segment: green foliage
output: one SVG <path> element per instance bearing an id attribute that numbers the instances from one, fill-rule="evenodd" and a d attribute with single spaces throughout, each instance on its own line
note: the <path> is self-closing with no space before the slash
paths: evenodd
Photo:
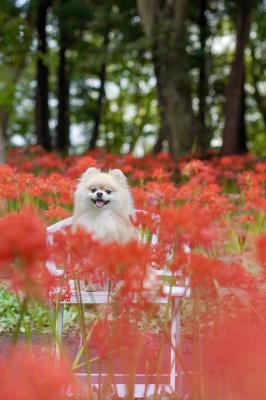
<path id="1" fill-rule="evenodd" d="M 67 49 L 66 56 L 70 82 L 70 119 L 74 130 L 80 132 L 78 138 L 72 137 L 73 150 L 80 152 L 87 149 L 94 128 L 99 106 L 100 73 L 104 64 L 106 69 L 105 87 L 97 145 L 106 147 L 111 152 L 121 152 L 134 151 L 143 147 L 145 151 L 150 151 L 158 135 L 160 122 L 157 104 L 156 85 L 151 45 L 143 33 L 135 1 L 109 0 L 102 2 L 82 0 L 77 2 L 72 0 L 64 0 L 51 3 L 47 19 L 48 51 L 45 61 L 49 69 L 51 135 L 55 137 L 57 111 L 57 83 L 59 22 L 65 37 Z M 1 2 L 0 19 L 0 112 L 4 110 L 9 112 L 8 141 L 11 145 L 18 136 L 28 145 L 36 142 L 34 126 L 35 112 L 36 60 L 37 56 L 35 17 L 37 0 L 30 0 L 20 3 L 13 0 L 5 0 Z M 189 2 L 187 26 L 188 33 L 186 46 L 189 58 L 188 70 L 184 73 L 189 74 L 192 91 L 192 103 L 195 115 L 199 113 L 199 70 L 202 57 L 206 59 L 206 126 L 213 138 L 219 143 L 224 124 L 225 89 L 234 52 L 235 26 L 235 2 L 227 0 L 216 2 L 206 2 L 207 6 L 206 48 L 203 53 L 200 42 L 199 7 Z M 266 141 L 263 111 L 255 99 L 253 70 L 256 72 L 256 81 L 266 110 L 265 76 L 266 66 L 265 53 L 266 8 L 263 0 L 256 0 L 254 8 L 250 37 L 250 43 L 254 48 L 257 61 L 254 65 L 249 48 L 246 52 L 246 88 L 247 102 L 246 119 L 249 149 L 259 155 L 265 155 Z"/>
<path id="2" fill-rule="evenodd" d="M 11 292 L 5 287 L 1 285 L 0 290 L 0 334 L 8 334 L 14 332 L 20 313 L 21 305 L 19 299 L 15 294 Z M 20 328 L 20 332 L 24 334 L 27 329 L 33 332 L 44 333 L 51 332 L 51 317 L 49 307 L 45 307 L 44 304 L 40 304 L 35 301 L 31 301 L 28 305 L 27 313 L 24 317 L 24 321 Z M 75 326 L 75 322 L 77 318 L 77 310 L 73 307 L 69 308 L 65 307 L 64 316 L 64 330 L 73 329 Z"/>
<path id="3" fill-rule="evenodd" d="M 19 312 L 19 305 L 17 300 L 14 295 L 11 295 L 6 289 L 2 288 L 0 290 L 0 331 L 1 333 L 6 332 L 4 333 L 9 332 L 13 330 L 15 326 L 17 317 Z"/>

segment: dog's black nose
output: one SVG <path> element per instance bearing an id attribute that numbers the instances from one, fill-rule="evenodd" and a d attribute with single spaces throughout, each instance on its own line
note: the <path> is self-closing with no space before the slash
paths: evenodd
<path id="1" fill-rule="evenodd" d="M 97 192 L 97 196 L 98 198 L 102 198 L 103 194 L 102 192 Z"/>

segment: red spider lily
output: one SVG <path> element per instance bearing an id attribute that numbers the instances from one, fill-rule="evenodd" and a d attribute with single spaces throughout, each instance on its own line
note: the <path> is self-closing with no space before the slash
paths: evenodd
<path id="1" fill-rule="evenodd" d="M 171 177 L 171 172 L 169 172 L 165 171 L 162 167 L 157 167 L 152 173 L 151 178 L 157 180 L 159 180 L 161 182 L 169 181 L 170 175 Z"/>
<path id="2" fill-rule="evenodd" d="M 147 212 L 143 211 L 145 212 L 137 212 L 136 217 L 135 226 L 139 227 L 140 231 L 143 233 L 143 237 L 146 232 L 147 232 L 151 234 L 155 234 L 158 233 L 159 226 L 160 222 L 160 218 L 159 215 L 153 212 Z"/>
<path id="3" fill-rule="evenodd" d="M 192 252 L 190 255 L 189 269 L 192 275 L 192 284 L 196 286 L 200 284 L 205 284 L 213 286 L 216 281 L 220 286 L 228 288 L 233 287 L 240 287 L 252 289 L 254 285 L 255 280 L 250 273 L 246 272 L 244 268 L 240 265 L 233 263 L 226 263 L 221 260 L 207 257 L 197 253 Z"/>
<path id="4" fill-rule="evenodd" d="M 64 163 L 63 159 L 59 157 L 60 156 L 54 153 L 50 153 L 48 154 L 46 153 L 42 155 L 37 157 L 35 157 L 32 161 L 32 168 L 33 172 L 34 170 L 38 172 L 42 175 L 46 175 L 51 171 L 62 171 L 63 173 L 64 167 Z"/>
<path id="5" fill-rule="evenodd" d="M 264 400 L 266 397 L 265 373 L 266 369 L 266 349 L 265 344 L 266 338 L 265 315 L 265 302 L 264 304 L 264 314 L 261 315 L 261 319 L 257 318 L 252 320 L 241 312 L 232 320 L 228 319 L 223 321 L 222 327 L 218 317 L 214 322 L 216 329 L 215 341 L 210 345 L 205 347 L 205 354 L 208 354 L 209 362 L 213 367 L 209 373 L 209 382 L 214 392 L 219 384 L 219 379 L 222 384 L 222 391 L 225 397 L 229 392 L 232 399 L 249 399 Z"/>
<path id="6" fill-rule="evenodd" d="M 124 156 L 116 157 L 109 154 L 104 155 L 105 165 L 106 168 L 120 168 L 126 173 L 130 172 L 130 174 L 134 180 L 139 180 L 143 181 L 151 177 L 153 171 L 156 169 L 165 171 L 167 173 L 171 170 L 173 170 L 174 164 L 173 160 L 170 158 L 169 154 L 162 153 L 157 156 L 147 155 L 142 158 L 133 157 L 131 153 Z"/>
<path id="7" fill-rule="evenodd" d="M 218 240 L 218 226 L 215 225 L 213 218 L 207 207 L 203 207 L 195 204 L 184 204 L 179 207 L 164 209 L 159 212 L 160 218 L 159 241 L 163 243 L 172 243 L 175 247 L 178 243 L 189 242 L 191 247 L 202 245 L 203 246 L 210 247 L 214 240 Z"/>
<path id="8" fill-rule="evenodd" d="M 266 172 L 266 164 L 264 163 L 256 163 L 254 167 L 255 171 L 259 172 L 260 173 L 265 174 Z M 265 183 L 265 178 L 264 180 Z M 265 175 L 263 176 L 265 177 Z"/>
<path id="9" fill-rule="evenodd" d="M 97 267 L 94 263 L 93 257 L 94 251 L 98 251 L 98 242 L 94 241 L 89 233 L 82 229 L 79 229 L 75 232 L 71 232 L 70 228 L 54 234 L 54 240 L 50 250 L 51 257 L 53 258 L 57 265 L 62 267 L 67 277 L 71 279 L 79 278 L 84 280 L 85 274 L 92 274 L 96 271 Z"/>
<path id="10" fill-rule="evenodd" d="M 151 251 L 150 246 L 143 245 L 136 242 L 130 242 L 130 243 L 123 245 L 117 243 L 113 243 L 108 245 L 101 245 L 101 256 L 95 254 L 96 260 L 98 259 L 99 263 L 98 265 L 102 266 L 107 272 L 111 279 L 123 281 L 122 291 L 126 293 L 129 292 L 135 292 L 142 291 L 145 277 L 151 258 Z"/>
<path id="11" fill-rule="evenodd" d="M 181 163 L 180 166 L 182 177 L 186 178 L 184 179 L 189 179 L 190 183 L 194 183 L 194 185 L 201 186 L 209 184 L 213 184 L 217 182 L 217 170 L 213 168 L 211 164 L 206 162 L 203 162 L 199 160 L 192 160 L 191 162 L 187 163 Z"/>
<path id="12" fill-rule="evenodd" d="M 15 170 L 9 166 L 7 165 L 1 165 L 0 168 L 0 197 L 6 199 L 6 200 L 11 199 L 16 199 L 20 194 L 17 187 L 16 182 L 16 178 Z"/>
<path id="13" fill-rule="evenodd" d="M 74 188 L 74 182 L 68 179 L 57 173 L 53 173 L 47 177 L 35 177 L 30 184 L 30 182 L 21 189 L 21 196 L 23 192 L 33 198 L 41 199 L 42 202 L 51 203 L 58 202 L 68 204 L 72 203 L 72 196 Z M 19 175 L 18 178 L 18 182 L 21 183 L 23 176 Z"/>
<path id="14" fill-rule="evenodd" d="M 265 269 L 266 267 L 266 233 L 262 234 L 257 240 L 257 252 L 258 258 L 261 264 Z"/>
<path id="15" fill-rule="evenodd" d="M 136 242 L 132 242 L 124 245 L 116 243 L 104 244 L 97 241 L 93 240 L 91 235 L 82 229 L 78 229 L 75 233 L 67 231 L 57 233 L 54 237 L 54 242 L 52 246 L 52 253 L 58 265 L 62 265 L 68 278 L 89 279 L 93 282 L 102 282 L 108 278 L 116 282 L 123 281 L 122 293 L 142 291 L 145 277 L 151 257 L 151 250 L 149 246 L 142 245 Z"/>
<path id="16" fill-rule="evenodd" d="M 240 187 L 242 191 L 245 196 L 246 203 L 245 205 L 246 209 L 254 208 L 265 211 L 266 210 L 265 189 L 265 174 L 263 174 L 263 178 L 259 179 L 260 175 L 255 173 L 252 171 L 246 171 L 240 175 L 239 180 Z"/>
<path id="17" fill-rule="evenodd" d="M 41 349 L 36 349 L 30 352 L 26 349 L 14 352 L 11 357 L 0 360 L 0 374 L 1 378 L 0 393 L 0 398 L 4 400 L 58 400 L 69 399 L 71 394 L 71 399 L 81 398 L 78 395 L 78 387 L 70 368 L 65 361 L 59 361 L 47 353 L 41 353 Z"/>
<path id="18" fill-rule="evenodd" d="M 137 180 L 142 181 L 144 180 L 146 176 L 145 171 L 139 169 L 135 169 L 137 170 L 132 171 L 132 177 Z"/>
<path id="19" fill-rule="evenodd" d="M 47 208 L 49 209 L 44 212 L 45 217 L 50 221 L 59 220 L 61 220 L 70 216 L 70 212 L 68 211 L 64 208 L 59 206 L 53 205 L 52 205 Z"/>
<path id="20" fill-rule="evenodd" d="M 53 153 L 48 153 L 44 151 L 45 150 L 38 146 L 31 146 L 26 148 L 20 149 L 14 149 L 9 152 L 8 157 L 8 163 L 13 166 L 19 167 L 19 171 L 29 172 L 29 171 L 43 175 L 49 174 L 52 171 L 64 172 L 65 163 L 64 159 L 57 154 Z"/>
<path id="21" fill-rule="evenodd" d="M 140 187 L 132 187 L 131 190 L 131 192 L 133 196 L 136 209 L 146 209 L 147 207 L 146 194 L 144 189 Z"/>
<path id="22" fill-rule="evenodd" d="M 11 213 L 0 220 L 0 233 L 1 237 L 0 246 L 0 266 L 1 276 L 9 280 L 15 289 L 22 289 L 28 294 L 35 294 L 44 288 L 51 282 L 51 278 L 48 273 L 44 264 L 47 256 L 46 235 L 46 231 L 42 222 L 32 210 L 26 209 L 19 213 Z"/>
<path id="23" fill-rule="evenodd" d="M 181 173 L 185 176 L 187 176 L 198 175 L 198 174 L 206 171 L 209 175 L 210 170 L 210 166 L 208 166 L 208 164 L 200 160 L 199 160 L 196 159 L 189 162 L 184 163 L 180 163 L 180 167 Z"/>
<path id="24" fill-rule="evenodd" d="M 18 173 L 9 167 L 3 166 L 0 169 L 0 196 L 7 200 L 12 199 L 16 200 L 30 197 L 31 198 L 40 199 L 44 202 L 50 203 L 59 202 L 62 204 L 72 204 L 72 200 L 74 188 L 74 181 L 71 180 L 57 173 L 53 173 L 47 177 L 36 177 L 29 173 Z"/>
<path id="25" fill-rule="evenodd" d="M 123 307 L 134 304 L 138 296 L 138 309 L 147 309 L 150 303 L 149 300 L 151 290 L 155 294 L 159 289 L 159 283 L 152 274 L 150 267 L 154 258 L 153 257 L 150 245 L 144 245 L 134 242 L 122 245 L 117 243 L 103 244 L 92 239 L 91 235 L 81 229 L 74 233 L 67 231 L 57 233 L 54 237 L 54 241 L 51 252 L 56 260 L 57 265 L 61 265 L 64 270 L 66 279 L 74 279 L 85 280 L 89 283 L 97 284 L 101 286 L 106 285 L 111 282 L 112 289 L 116 290 L 116 303 Z"/>
<path id="26" fill-rule="evenodd" d="M 239 224 L 245 226 L 243 227 L 248 227 L 248 226 L 253 224 L 255 223 L 255 219 L 253 215 L 249 214 L 245 214 L 247 215 L 238 215 L 234 217 L 233 218 L 233 222 L 237 224 L 239 227 Z"/>
<path id="27" fill-rule="evenodd" d="M 167 182 L 163 183 L 155 182 L 149 182 L 145 185 L 145 189 L 147 201 L 146 202 L 148 207 L 154 209 L 159 208 L 157 207 L 173 206 L 176 204 L 177 190 L 176 186 L 174 184 Z"/>
<path id="28" fill-rule="evenodd" d="M 75 186 L 75 182 L 72 180 L 59 174 L 54 173 L 45 179 L 46 187 L 49 189 L 47 190 L 46 191 L 48 199 L 50 195 L 54 196 L 53 197 L 53 202 L 55 198 L 60 204 L 72 205 L 73 199 L 73 194 Z M 45 192 L 42 198 L 46 199 Z"/>
<path id="29" fill-rule="evenodd" d="M 113 360 L 114 358 L 120 361 L 120 366 L 124 373 L 134 374 L 138 370 L 142 369 L 143 370 L 153 369 L 153 373 L 156 372 L 156 366 L 160 352 L 163 350 L 157 334 L 157 336 L 148 331 L 141 330 L 138 326 L 137 321 L 131 321 L 123 315 L 115 320 L 100 320 L 94 325 L 90 340 L 90 345 L 97 348 L 98 352 L 100 358 Z M 150 357 L 146 357 L 148 353 Z"/>
<path id="30" fill-rule="evenodd" d="M 215 219 L 217 217 L 222 217 L 235 208 L 229 200 L 228 196 L 226 196 L 221 193 L 222 189 L 218 184 L 210 184 L 200 188 L 202 189 L 200 191 L 193 199 L 198 203 L 207 206 L 209 211 Z"/>
<path id="31" fill-rule="evenodd" d="M 98 166 L 97 165 L 96 160 L 89 156 L 84 156 L 74 160 L 76 161 L 74 166 L 71 166 L 67 171 L 67 176 L 71 178 L 78 178 L 90 167 Z M 99 169 L 101 166 L 99 163 L 98 165 Z"/>
<path id="32" fill-rule="evenodd" d="M 212 161 L 216 167 L 218 165 L 222 170 L 230 169 L 234 171 L 241 171 L 245 169 L 250 161 L 254 158 L 252 155 L 248 154 L 247 155 L 237 156 L 239 155 L 223 156 L 225 157 L 216 158 Z"/>

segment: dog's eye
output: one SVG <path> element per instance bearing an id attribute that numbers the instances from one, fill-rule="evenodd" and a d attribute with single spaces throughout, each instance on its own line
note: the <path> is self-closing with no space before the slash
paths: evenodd
<path id="1" fill-rule="evenodd" d="M 93 187 L 91 188 L 90 189 L 92 193 L 93 193 L 97 191 L 97 188 Z"/>
<path id="2" fill-rule="evenodd" d="M 107 188 L 106 193 L 110 195 L 112 192 L 112 190 L 110 189 L 108 189 Z"/>

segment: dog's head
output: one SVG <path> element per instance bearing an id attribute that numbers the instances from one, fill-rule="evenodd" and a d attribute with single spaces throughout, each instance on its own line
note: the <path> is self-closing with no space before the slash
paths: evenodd
<path id="1" fill-rule="evenodd" d="M 114 212 L 121 213 L 129 215 L 133 214 L 133 201 L 128 186 L 126 177 L 121 170 L 117 169 L 111 170 L 108 173 L 99 171 L 99 169 L 91 167 L 82 175 L 75 194 L 75 208 L 79 207 L 79 214 L 89 211 L 101 212 L 104 210 L 111 210 Z"/>

